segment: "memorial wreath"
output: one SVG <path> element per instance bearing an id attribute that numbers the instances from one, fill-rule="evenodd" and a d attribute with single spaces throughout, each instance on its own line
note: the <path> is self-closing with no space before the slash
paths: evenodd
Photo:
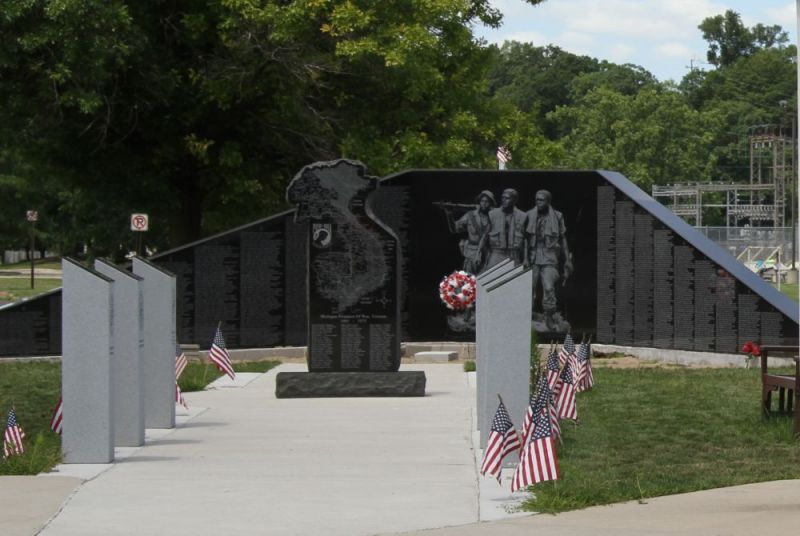
<path id="1" fill-rule="evenodd" d="M 476 281 L 475 276 L 459 269 L 443 279 L 439 285 L 439 293 L 440 297 L 444 303 L 449 309 L 458 310 L 470 309 L 474 304 L 476 297 Z"/>

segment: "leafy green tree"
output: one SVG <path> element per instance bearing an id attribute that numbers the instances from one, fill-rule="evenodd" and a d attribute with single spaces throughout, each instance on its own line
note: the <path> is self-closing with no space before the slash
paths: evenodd
<path id="1" fill-rule="evenodd" d="M 438 0 L 394 3 L 353 0 L 202 0 L 195 2 L 130 2 L 122 0 L 0 0 L 0 97 L 6 104 L 0 112 L 0 172 L 14 188 L 46 199 L 46 219 L 59 229 L 65 253 L 87 243 L 93 254 L 124 255 L 132 246 L 127 221 L 130 211 L 150 212 L 153 231 L 146 236 L 148 246 L 163 249 L 269 214 L 284 206 L 283 190 L 288 180 L 306 163 L 343 156 L 362 159 L 379 175 L 409 166 L 493 166 L 498 123 L 506 109 L 486 97 L 488 53 L 472 33 L 473 24 L 498 25 L 501 16 L 487 0 Z M 44 195 L 37 183 L 48 184 Z"/>
<path id="2" fill-rule="evenodd" d="M 557 106 L 571 103 L 569 92 L 565 90 L 575 78 L 585 73 L 598 71 L 598 60 L 584 56 L 578 56 L 563 50 L 553 45 L 542 47 L 514 41 L 507 41 L 500 47 L 495 46 L 489 47 L 493 55 L 492 68 L 489 74 L 492 93 L 498 97 L 510 101 L 523 112 L 535 112 L 542 117 Z"/>
<path id="3" fill-rule="evenodd" d="M 607 88 L 628 96 L 635 95 L 644 88 L 656 86 L 659 82 L 653 74 L 640 66 L 632 64 L 619 65 L 604 60 L 598 64 L 597 70 L 579 75 L 572 80 L 570 86 L 570 93 L 573 99 L 583 96 L 589 91 L 595 88 L 602 87 Z"/>
<path id="4" fill-rule="evenodd" d="M 718 180 L 748 181 L 750 172 L 748 142 L 753 128 L 766 125 L 785 125 L 788 132 L 790 123 L 789 114 L 793 114 L 796 109 L 796 77 L 795 48 L 791 46 L 781 49 L 770 48 L 756 51 L 750 56 L 741 58 L 726 68 L 708 73 L 694 96 L 702 91 L 702 98 L 698 99 L 701 109 L 715 113 L 721 119 L 720 128 L 714 134 L 714 150 L 717 156 L 717 169 L 715 174 Z"/>
<path id="5" fill-rule="evenodd" d="M 509 102 L 540 125 L 547 138 L 555 140 L 558 127 L 547 120 L 548 114 L 560 106 L 569 106 L 592 89 L 606 87 L 626 95 L 633 95 L 643 88 L 657 83 L 655 77 L 641 67 L 629 64 L 620 65 L 570 53 L 552 45 L 542 47 L 507 40 L 501 47 L 492 46 L 492 68 L 489 74 L 492 92 L 495 97 Z"/>
<path id="6" fill-rule="evenodd" d="M 737 59 L 751 55 L 757 50 L 775 47 L 780 48 L 788 42 L 788 34 L 777 25 L 768 26 L 759 24 L 752 28 L 748 28 L 742 23 L 740 15 L 732 10 L 727 10 L 724 14 L 704 19 L 698 27 L 702 31 L 703 37 L 709 44 L 707 55 L 708 62 L 718 67 L 724 67 L 733 64 Z"/>
<path id="7" fill-rule="evenodd" d="M 648 193 L 653 184 L 707 180 L 714 163 L 711 148 L 713 130 L 718 119 L 712 114 L 691 110 L 679 93 L 659 87 L 646 88 L 634 95 L 624 95 L 611 89 L 601 87 L 588 92 L 572 106 L 559 107 L 548 118 L 560 126 L 564 152 L 562 166 L 576 168 L 598 168 L 618 170 Z"/>

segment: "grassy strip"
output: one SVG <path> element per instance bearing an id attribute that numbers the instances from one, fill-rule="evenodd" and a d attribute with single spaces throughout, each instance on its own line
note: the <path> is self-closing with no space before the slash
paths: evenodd
<path id="1" fill-rule="evenodd" d="M 0 456 L 0 475 L 33 475 L 49 470 L 61 461 L 61 438 L 50 430 L 50 419 L 60 396 L 61 384 L 61 365 L 59 361 L 48 362 L 0 363 L 0 430 L 5 431 L 7 413 L 11 407 L 15 407 L 19 423 L 25 432 L 25 453 L 20 456 L 13 456 L 5 460 Z M 201 390 L 209 383 L 222 375 L 211 365 L 206 372 L 203 363 L 190 363 L 180 379 L 183 391 Z M 264 372 L 278 365 L 278 361 L 234 362 L 234 369 L 238 372 Z M 184 389 L 183 384 L 186 379 L 190 388 Z"/>
<path id="2" fill-rule="evenodd" d="M 800 285 L 794 284 L 782 283 L 781 286 L 780 291 L 787 296 L 791 298 L 795 301 L 800 301 Z M 777 289 L 777 285 L 775 285 Z"/>
<path id="3" fill-rule="evenodd" d="M 523 503 L 523 510 L 551 513 L 650 497 L 772 480 L 800 478 L 800 441 L 792 439 L 792 425 L 789 417 L 763 418 L 760 412 L 760 375 L 756 369 L 615 369 L 595 368 L 597 388 L 578 395 L 578 410 L 581 421 L 577 427 L 564 421 L 564 444 L 558 450 L 562 480 L 532 486 L 535 497 Z"/>
<path id="4" fill-rule="evenodd" d="M 202 390 L 210 383 L 223 375 L 213 363 L 197 362 L 190 362 L 182 374 L 178 382 L 182 392 L 189 392 Z M 233 367 L 236 372 L 250 372 L 261 373 L 266 372 L 281 363 L 278 361 L 253 361 L 251 362 L 234 362 Z"/>
<path id="5" fill-rule="evenodd" d="M 37 277 L 34 282 L 34 289 L 30 289 L 30 278 L 6 278 L 0 278 L 0 300 L 13 302 L 39 295 L 55 288 L 63 286 L 61 279 L 45 279 Z"/>
<path id="6" fill-rule="evenodd" d="M 14 475 L 35 474 L 48 470 L 61 461 L 60 437 L 50 430 L 50 420 L 60 395 L 61 378 L 59 362 L 31 362 L 29 363 L 0 363 L 0 430 L 5 431 L 7 414 L 13 405 L 16 409 L 18 422 L 25 432 L 25 453 L 20 456 L 12 456 L 5 460 L 0 459 L 0 475 Z"/>

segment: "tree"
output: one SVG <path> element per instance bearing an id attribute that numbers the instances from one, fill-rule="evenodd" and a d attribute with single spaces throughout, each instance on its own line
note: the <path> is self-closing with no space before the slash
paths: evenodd
<path id="1" fill-rule="evenodd" d="M 575 78 L 587 72 L 595 72 L 598 68 L 597 60 L 584 56 L 577 56 L 552 45 L 540 47 L 527 43 L 507 41 L 499 48 L 495 46 L 490 47 L 492 55 L 492 67 L 489 73 L 490 89 L 493 95 L 500 99 L 508 101 L 525 114 L 533 114 L 537 124 L 544 125 L 546 114 L 560 105 L 572 103 L 572 94 L 566 90 Z M 546 129 L 548 136 L 553 133 Z"/>
<path id="2" fill-rule="evenodd" d="M 564 151 L 561 166 L 575 168 L 598 168 L 618 170 L 646 191 L 654 184 L 708 180 L 714 161 L 711 150 L 712 136 L 717 119 L 713 114 L 694 111 L 684 101 L 679 93 L 659 87 L 645 88 L 635 95 L 628 96 L 607 88 L 601 87 L 588 92 L 572 106 L 559 107 L 548 119 L 559 125 Z"/>
<path id="3" fill-rule="evenodd" d="M 250 0 L 202 0 L 190 3 L 83 0 L 0 0 L 0 97 L 6 104 L 0 113 L 0 173 L 34 193 L 37 179 L 48 182 L 47 218 L 63 230 L 62 244 L 87 244 L 93 254 L 123 255 L 131 248 L 126 219 L 131 211 L 150 212 L 153 231 L 146 236 L 149 246 L 164 249 L 268 214 L 284 206 L 283 191 L 288 180 L 306 163 L 344 156 L 363 159 L 379 176 L 407 166 L 492 166 L 499 118 L 497 104 L 486 97 L 487 52 L 470 32 L 473 24 L 499 25 L 500 15 L 487 0 L 438 0 L 400 3 L 300 0 L 254 2 Z"/>
<path id="4" fill-rule="evenodd" d="M 777 25 L 769 26 L 758 24 L 751 29 L 744 26 L 738 13 L 732 10 L 727 10 L 724 15 L 705 18 L 698 27 L 703 32 L 703 37 L 709 44 L 707 55 L 708 62 L 718 67 L 725 67 L 731 65 L 739 58 L 750 56 L 757 50 L 775 47 L 780 48 L 788 42 L 788 34 Z"/>

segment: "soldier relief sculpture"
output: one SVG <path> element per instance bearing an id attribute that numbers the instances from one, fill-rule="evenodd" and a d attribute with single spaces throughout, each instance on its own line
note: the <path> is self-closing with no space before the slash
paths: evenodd
<path id="1" fill-rule="evenodd" d="M 566 234 L 566 227 L 562 213 L 551 206 L 552 196 L 546 189 L 536 192 L 533 208 L 525 212 L 517 208 L 518 194 L 516 190 L 508 188 L 502 192 L 500 206 L 496 206 L 495 197 L 491 191 L 484 190 L 475 197 L 475 205 L 436 201 L 435 205 L 444 211 L 450 233 L 462 236 L 459 242 L 459 249 L 463 258 L 463 270 L 477 276 L 492 266 L 508 258 L 525 265 L 533 271 L 533 298 L 532 327 L 538 332 L 567 333 L 571 326 L 558 306 L 559 287 L 565 287 L 574 269 Z M 448 318 L 448 325 L 454 332 L 474 330 L 474 311 L 452 313 Z"/>

